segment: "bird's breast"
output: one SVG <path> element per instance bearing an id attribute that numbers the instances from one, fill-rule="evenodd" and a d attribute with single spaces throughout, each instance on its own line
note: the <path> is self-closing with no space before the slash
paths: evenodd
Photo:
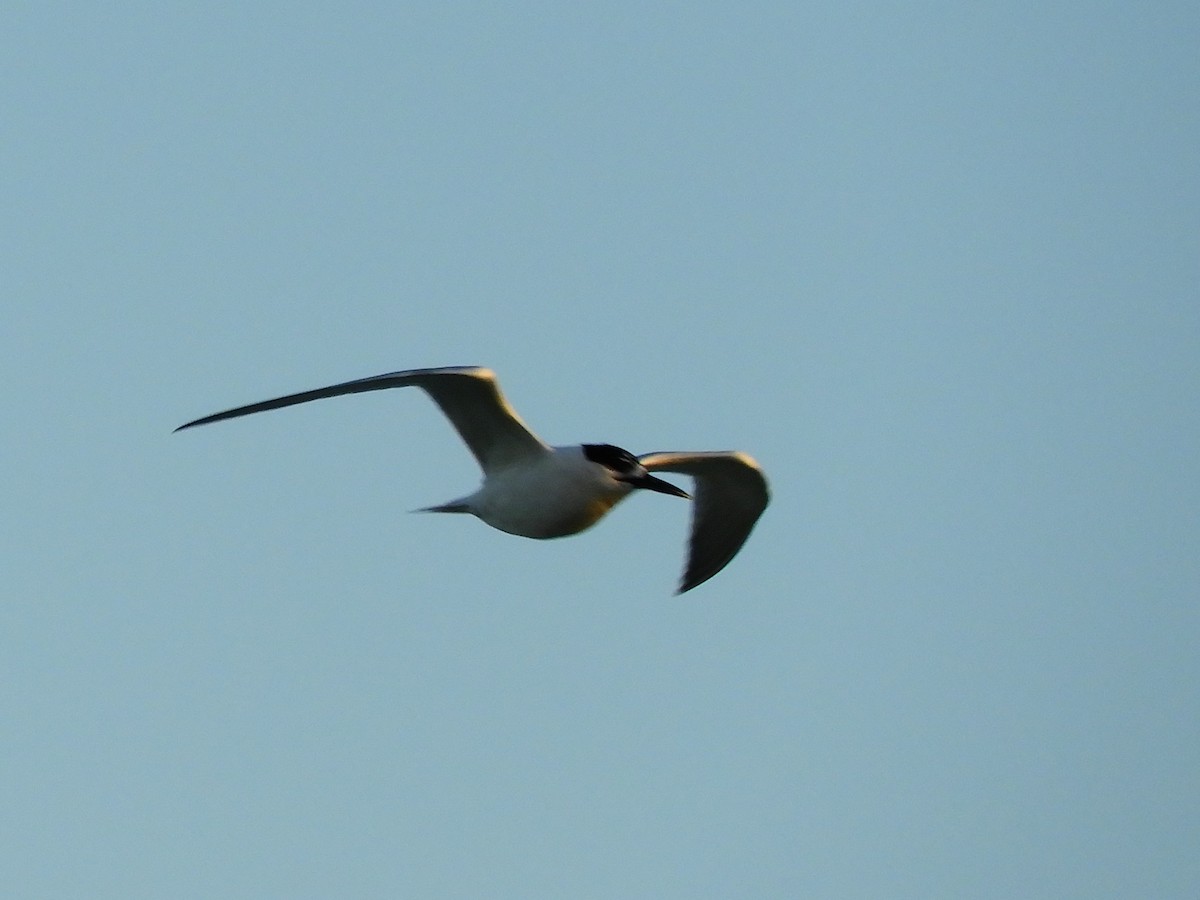
<path id="1" fill-rule="evenodd" d="M 586 470 L 548 464 L 535 468 L 524 468 L 496 473 L 488 479 L 474 499 L 475 513 L 483 521 L 500 530 L 520 536 L 545 539 L 575 534 L 593 525 L 609 511 L 627 492 L 618 485 L 603 482 Z"/>

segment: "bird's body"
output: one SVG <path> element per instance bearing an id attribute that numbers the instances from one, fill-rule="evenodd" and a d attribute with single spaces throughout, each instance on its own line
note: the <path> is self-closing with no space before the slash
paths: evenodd
<path id="1" fill-rule="evenodd" d="M 525 464 L 503 468 L 489 475 L 476 492 L 459 500 L 423 511 L 452 512 L 469 512 L 493 527 L 505 532 L 524 537 L 542 539 L 573 535 L 593 525 L 634 488 L 607 477 L 607 473 L 586 458 L 580 446 L 552 447 L 548 453 L 531 459 Z"/>
<path id="2" fill-rule="evenodd" d="M 687 498 L 687 492 L 650 474 L 654 469 L 691 475 L 697 484 L 688 564 L 679 591 L 689 590 L 719 572 L 739 550 L 768 502 L 767 484 L 755 460 L 741 452 L 653 453 L 638 457 L 610 444 L 587 444 L 553 447 L 542 442 L 521 420 L 502 396 L 493 372 L 478 366 L 399 371 L 285 396 L 207 416 L 180 426 L 177 430 L 328 397 L 407 386 L 419 386 L 430 395 L 457 430 L 483 469 L 484 481 L 476 492 L 423 511 L 472 514 L 494 528 L 519 536 L 542 539 L 572 535 L 592 526 L 631 491 L 641 488 Z"/>

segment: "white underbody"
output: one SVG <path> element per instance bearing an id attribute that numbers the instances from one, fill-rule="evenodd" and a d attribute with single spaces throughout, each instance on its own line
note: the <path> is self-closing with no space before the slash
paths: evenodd
<path id="1" fill-rule="evenodd" d="M 457 501 L 431 510 L 470 512 L 492 527 L 519 536 L 543 539 L 573 535 L 591 526 L 632 490 L 631 485 L 617 480 L 602 467 L 588 461 L 578 446 L 555 447 L 550 453 L 489 474 L 477 492 Z"/>

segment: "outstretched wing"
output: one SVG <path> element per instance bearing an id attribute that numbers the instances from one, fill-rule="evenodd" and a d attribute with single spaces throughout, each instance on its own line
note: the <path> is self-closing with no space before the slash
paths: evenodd
<path id="1" fill-rule="evenodd" d="M 714 576 L 730 562 L 744 544 L 769 501 L 769 490 L 762 470 L 752 457 L 739 451 L 718 452 L 657 452 L 640 456 L 639 461 L 648 471 L 667 471 L 692 476 L 695 482 L 688 560 L 677 594 L 686 592 Z"/>
<path id="2" fill-rule="evenodd" d="M 547 452 L 549 448 L 526 426 L 502 395 L 494 373 L 483 367 L 445 367 L 401 371 L 369 377 L 234 408 L 197 419 L 179 427 L 176 431 L 223 420 L 341 395 L 412 386 L 421 388 L 427 392 L 450 421 L 486 473 Z"/>

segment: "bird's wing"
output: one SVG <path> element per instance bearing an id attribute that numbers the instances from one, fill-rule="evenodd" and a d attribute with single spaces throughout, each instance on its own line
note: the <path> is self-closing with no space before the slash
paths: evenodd
<path id="1" fill-rule="evenodd" d="M 717 452 L 657 452 L 640 456 L 639 461 L 648 471 L 669 471 L 692 476 L 695 481 L 688 561 L 677 593 L 686 592 L 714 576 L 730 562 L 745 542 L 769 501 L 769 491 L 763 472 L 753 457 L 738 451 Z"/>
<path id="2" fill-rule="evenodd" d="M 451 422 L 486 473 L 549 451 L 548 447 L 524 424 L 502 395 L 494 373 L 489 369 L 478 367 L 444 367 L 393 372 L 284 396 L 224 411 L 197 419 L 179 427 L 175 431 L 259 412 L 277 409 L 314 400 L 356 393 L 411 386 L 420 387 L 428 393 Z"/>

